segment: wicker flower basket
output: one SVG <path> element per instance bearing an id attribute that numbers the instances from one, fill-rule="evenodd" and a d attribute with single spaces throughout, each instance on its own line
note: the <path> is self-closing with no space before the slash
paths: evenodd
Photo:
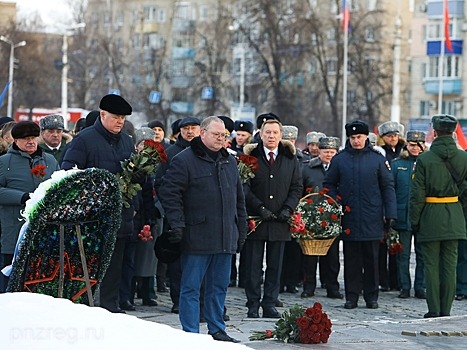
<path id="1" fill-rule="evenodd" d="M 302 251 L 304 255 L 309 255 L 322 256 L 326 255 L 330 247 L 334 241 L 335 237 L 328 239 L 299 239 L 298 241 Z"/>

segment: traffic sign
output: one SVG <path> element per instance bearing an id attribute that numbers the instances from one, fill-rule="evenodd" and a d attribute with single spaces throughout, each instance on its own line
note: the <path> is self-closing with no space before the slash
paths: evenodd
<path id="1" fill-rule="evenodd" d="M 211 100 L 213 97 L 213 88 L 211 87 L 205 87 L 202 89 L 201 98 L 201 99 L 206 100 Z"/>
<path id="2" fill-rule="evenodd" d="M 150 92 L 149 97 L 148 99 L 150 103 L 156 104 L 160 103 L 161 97 L 161 93 L 158 91 L 154 91 L 154 90 Z"/>
<path id="3" fill-rule="evenodd" d="M 118 89 L 109 89 L 109 92 L 107 93 L 111 94 L 120 95 L 120 90 Z"/>

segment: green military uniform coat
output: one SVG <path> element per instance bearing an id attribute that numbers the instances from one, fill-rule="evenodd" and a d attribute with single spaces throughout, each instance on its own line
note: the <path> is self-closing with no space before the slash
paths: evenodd
<path id="1" fill-rule="evenodd" d="M 459 239 L 466 239 L 466 227 L 461 202 L 442 203 L 448 202 L 450 198 L 459 196 L 459 188 L 453 179 L 443 160 L 448 159 L 461 178 L 467 180 L 467 153 L 458 149 L 454 140 L 450 135 L 437 137 L 431 146 L 430 150 L 418 156 L 412 180 L 410 198 L 410 221 L 413 228 L 418 226 L 417 239 L 422 245 L 422 252 L 425 265 L 425 273 L 427 293 L 427 301 L 429 312 L 444 315 L 449 315 L 455 292 L 456 281 L 457 245 Z M 427 197 L 438 197 L 439 203 L 427 203 Z"/>

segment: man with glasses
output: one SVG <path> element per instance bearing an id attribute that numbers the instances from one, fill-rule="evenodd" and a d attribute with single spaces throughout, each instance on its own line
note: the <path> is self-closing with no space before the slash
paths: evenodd
<path id="1" fill-rule="evenodd" d="M 171 241 L 181 243 L 181 264 L 182 270 L 179 317 L 183 330 L 187 332 L 199 333 L 200 303 L 200 290 L 203 279 L 205 280 L 204 313 L 209 333 L 215 340 L 233 342 L 239 342 L 226 334 L 223 317 L 226 294 L 230 279 L 231 255 L 242 248 L 246 237 L 247 226 L 244 195 L 235 160 L 224 147 L 226 135 L 224 122 L 217 117 L 208 117 L 201 122 L 200 136 L 192 139 L 190 147 L 173 158 L 159 190 L 159 198 L 165 211 L 166 217 L 171 229 Z"/>
<path id="2" fill-rule="evenodd" d="M 132 114 L 132 108 L 128 102 L 119 95 L 110 94 L 103 97 L 100 102 L 100 114 L 93 125 L 84 129 L 74 138 L 65 154 L 62 164 L 63 169 L 67 170 L 77 166 L 80 170 L 94 167 L 104 169 L 116 174 L 122 171 L 120 161 L 128 159 L 135 149 L 131 137 L 122 131 L 126 115 Z M 110 264 L 107 270 L 100 287 L 100 306 L 114 313 L 124 313 L 119 304 L 119 288 L 124 250 L 127 239 L 133 230 L 133 222 L 134 208 L 132 204 L 130 207 L 122 209 L 121 223 Z M 140 183 L 145 172 L 136 171 L 131 181 Z"/>

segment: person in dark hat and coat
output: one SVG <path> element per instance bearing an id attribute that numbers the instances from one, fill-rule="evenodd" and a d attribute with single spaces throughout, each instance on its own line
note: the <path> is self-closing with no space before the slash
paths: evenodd
<path id="1" fill-rule="evenodd" d="M 399 235 L 402 251 L 396 255 L 399 281 L 401 288 L 399 298 L 409 298 L 412 286 L 410 272 L 410 258 L 412 247 L 412 236 L 416 240 L 414 241 L 416 262 L 414 283 L 413 285 L 416 297 L 420 299 L 425 299 L 425 293 L 424 268 L 421 250 L 421 246 L 416 236 L 412 233 L 409 218 L 409 202 L 410 184 L 417 159 L 420 154 L 425 151 L 425 140 L 426 134 L 421 131 L 412 130 L 408 132 L 406 137 L 407 143 L 402 151 L 400 156 L 391 162 L 391 170 L 394 176 L 397 204 L 397 219 L 392 228 L 397 231 Z"/>
<path id="2" fill-rule="evenodd" d="M 411 184 L 409 204 L 410 208 L 409 214 L 412 231 L 420 242 L 425 270 L 427 312 L 425 318 L 449 316 L 456 291 L 456 272 L 458 241 L 466 239 L 466 225 L 461 202 L 459 200 L 461 193 L 459 186 L 464 187 L 467 179 L 467 152 L 458 149 L 452 136 L 457 126 L 457 120 L 454 116 L 442 114 L 432 116 L 432 126 L 435 138 L 429 150 L 418 156 Z"/>
<path id="3" fill-rule="evenodd" d="M 232 141 L 230 147 L 234 151 L 235 151 L 237 155 L 243 154 L 243 147 L 252 141 L 253 129 L 253 123 L 249 121 L 238 120 L 234 122 L 234 126 L 235 136 Z"/>
<path id="4" fill-rule="evenodd" d="M 40 119 L 39 124 L 41 131 L 41 140 L 39 141 L 39 145 L 43 150 L 45 152 L 51 154 L 55 157 L 57 161 L 61 161 L 63 153 L 66 147 L 66 144 L 72 140 L 72 136 L 64 132 L 64 121 L 62 115 L 53 114 L 44 117 Z"/>
<path id="5" fill-rule="evenodd" d="M 303 291 L 301 295 L 302 298 L 309 298 L 314 296 L 316 285 L 316 270 L 319 258 L 320 272 L 320 278 L 327 291 L 327 298 L 342 299 L 343 297 L 339 290 L 340 286 L 338 281 L 338 277 L 340 269 L 339 252 L 339 247 L 340 239 L 336 238 L 325 256 L 321 256 L 303 255 L 303 272 L 304 276 Z M 340 146 L 340 139 L 336 137 L 320 137 L 319 144 L 319 152 L 318 156 L 312 159 L 302 167 L 302 175 L 303 179 L 304 195 L 308 194 L 310 191 L 314 192 L 318 192 L 324 189 L 323 183 L 326 173 L 330 166 L 332 158 L 337 154 Z"/>
<path id="6" fill-rule="evenodd" d="M 67 170 L 76 167 L 83 169 L 95 167 L 105 169 L 114 174 L 121 172 L 121 161 L 129 158 L 135 149 L 132 138 L 122 130 L 126 116 L 132 114 L 132 107 L 124 98 L 118 95 L 110 94 L 102 98 L 99 105 L 100 111 L 99 116 L 93 125 L 84 129 L 71 142 L 62 162 L 62 168 Z M 133 222 L 134 208 L 131 204 L 130 207 L 122 209 L 121 223 L 110 264 L 107 270 L 100 287 L 100 306 L 114 313 L 124 312 L 119 306 L 119 289 L 122 266 L 123 256 L 128 237 L 133 232 Z M 132 181 L 141 183 L 141 176 L 145 176 L 143 171 L 138 171 L 134 173 Z"/>
<path id="7" fill-rule="evenodd" d="M 14 142 L 6 154 L 0 157 L 0 218 L 2 230 L 1 241 L 1 252 L 3 259 L 3 265 L 1 268 L 11 264 L 15 247 L 22 224 L 21 213 L 30 194 L 38 187 L 40 183 L 50 178 L 54 171 L 59 170 L 59 166 L 55 158 L 51 155 L 42 151 L 38 144 L 38 137 L 40 133 L 40 128 L 36 123 L 28 121 L 23 121 L 14 125 L 11 131 Z M 4 293 L 8 279 L 5 276 L 1 275 L 1 280 L 0 291 Z"/>
<path id="8" fill-rule="evenodd" d="M 389 227 L 397 217 L 396 208 L 396 199 L 394 187 L 394 180 L 390 170 L 390 165 L 381 154 L 372 148 L 368 140 L 369 128 L 367 122 L 356 120 L 345 125 L 347 141 L 344 149 L 334 156 L 325 177 L 324 186 L 329 189 L 328 195 L 336 199 L 340 196 L 344 214 L 342 221 L 342 232 L 340 237 L 343 241 L 344 259 L 345 309 L 353 309 L 357 307 L 360 294 L 363 288 L 363 297 L 366 303 L 366 307 L 372 309 L 378 308 L 379 277 L 378 272 L 379 243 L 384 234 L 384 226 Z"/>

